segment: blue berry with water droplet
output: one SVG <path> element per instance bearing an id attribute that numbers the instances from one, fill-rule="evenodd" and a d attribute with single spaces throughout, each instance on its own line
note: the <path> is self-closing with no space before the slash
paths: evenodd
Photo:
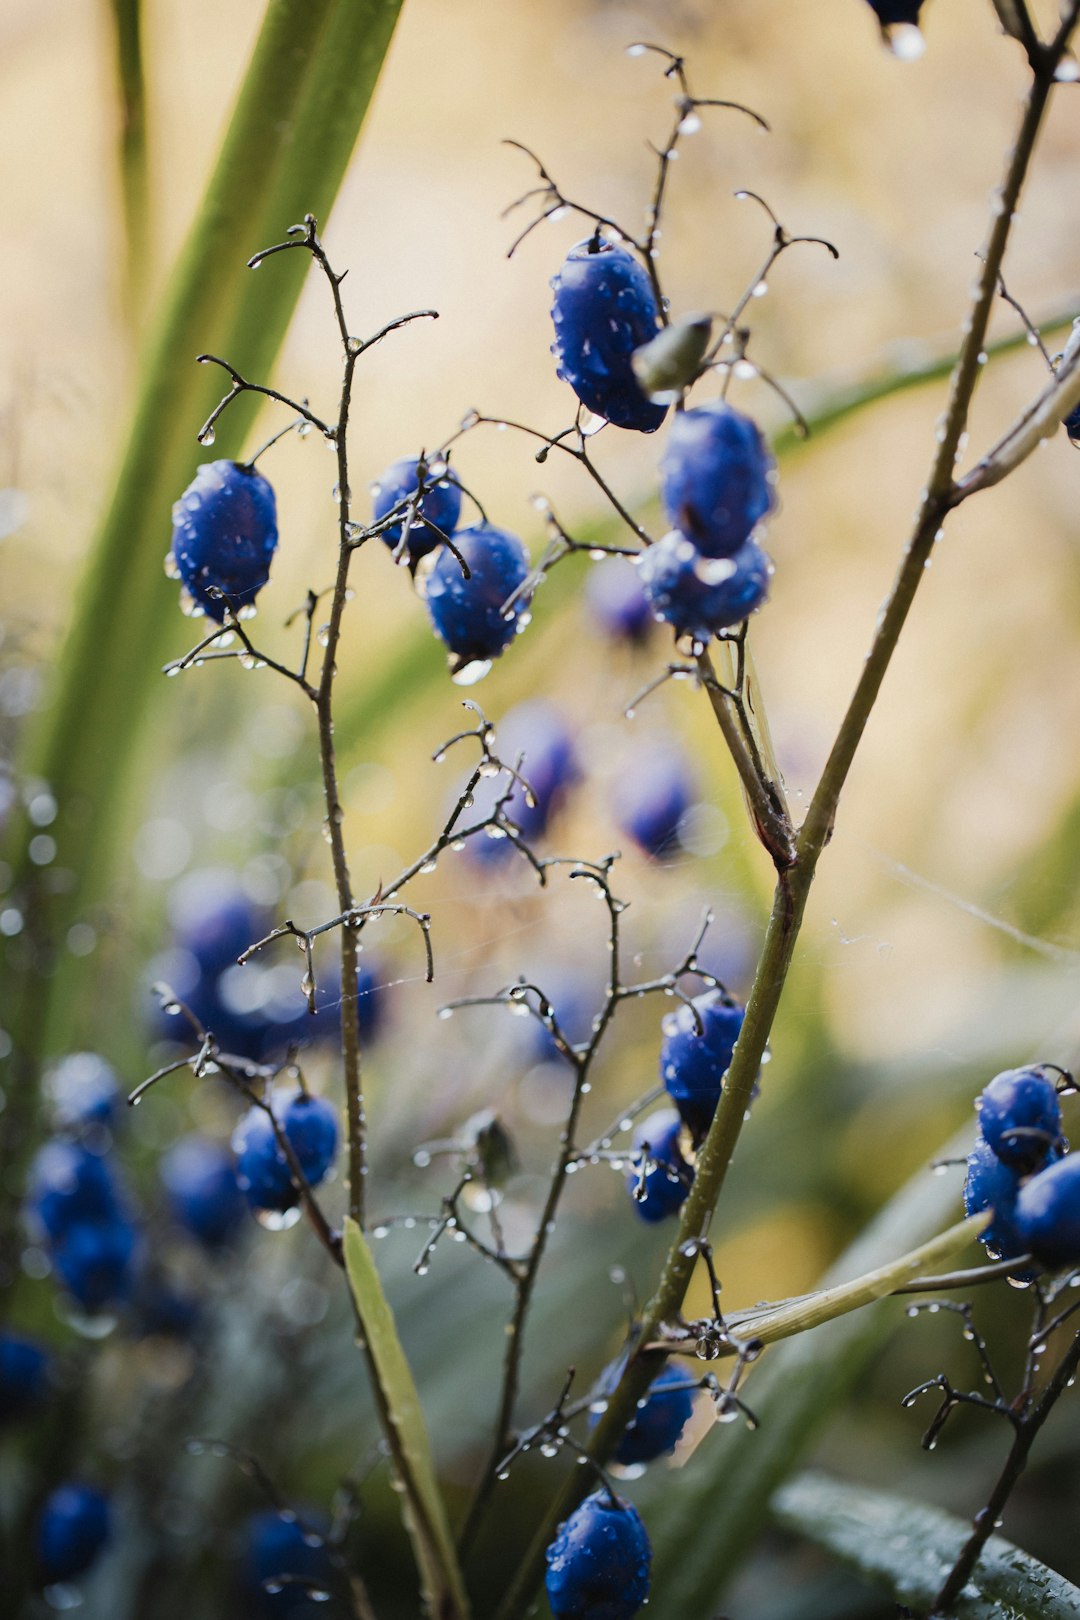
<path id="1" fill-rule="evenodd" d="M 407 560 L 412 565 L 454 533 L 459 519 L 462 498 L 460 486 L 445 473 L 445 467 L 439 462 L 439 476 L 435 477 L 428 466 L 423 474 L 424 491 L 408 530 L 406 550 Z M 374 521 L 378 523 L 396 510 L 402 513 L 401 521 L 396 522 L 382 532 L 382 538 L 389 547 L 396 548 L 400 543 L 412 508 L 403 504 L 416 497 L 420 485 L 418 471 L 420 463 L 416 458 L 404 457 L 391 464 L 371 487 Z"/>
<path id="2" fill-rule="evenodd" d="M 1024 1182 L 1017 1196 L 1012 1218 L 1014 1232 L 1024 1251 L 1029 1252 L 1045 1267 L 1054 1271 L 1080 1266 L 1080 1155 L 1070 1155 L 1049 1165 Z"/>
<path id="3" fill-rule="evenodd" d="M 663 1037 L 660 1056 L 660 1078 L 697 1145 L 704 1137 L 715 1113 L 745 1015 L 743 1008 L 715 989 L 693 999 L 692 1005 L 683 1005 L 662 1020 Z"/>
<path id="4" fill-rule="evenodd" d="M 715 402 L 676 414 L 660 464 L 661 495 L 665 511 L 673 526 L 691 540 L 703 556 L 718 558 L 734 556 L 774 505 L 775 466 L 756 423 L 724 402 Z"/>
<path id="5" fill-rule="evenodd" d="M 547 1552 L 546 1590 L 553 1615 L 559 1620 L 629 1620 L 648 1599 L 652 1553 L 647 1533 L 638 1513 L 629 1502 L 602 1489 L 587 1497 L 560 1527 Z"/>
<path id="6" fill-rule="evenodd" d="M 269 578 L 270 563 L 278 541 L 275 497 L 271 485 L 253 468 L 233 461 L 221 460 L 200 465 L 194 479 L 173 507 L 172 565 L 197 608 L 219 624 L 224 620 L 226 604 L 219 592 L 223 592 L 238 609 L 250 605 Z"/>
<path id="7" fill-rule="evenodd" d="M 558 375 L 568 382 L 585 408 L 616 426 L 651 433 L 662 424 L 668 407 L 649 400 L 640 388 L 632 366 L 633 352 L 655 336 L 661 322 L 654 289 L 645 268 L 628 248 L 595 235 L 575 245 L 551 283 L 555 295 L 551 311 L 556 335 L 552 350 L 556 358 Z"/>
<path id="8" fill-rule="evenodd" d="M 992 1208 L 995 1217 L 979 1238 L 992 1259 L 1011 1259 L 1028 1252 L 1015 1227 L 1014 1212 L 1020 1189 L 1020 1177 L 1017 1171 L 1000 1160 L 981 1135 L 968 1158 L 963 1197 L 965 1213 L 970 1216 Z"/>
<path id="9" fill-rule="evenodd" d="M 653 1381 L 613 1454 L 615 1462 L 625 1467 L 648 1463 L 674 1449 L 692 1414 L 698 1381 L 689 1369 L 673 1360 L 667 1362 Z M 623 1355 L 610 1364 L 601 1375 L 597 1392 L 602 1399 L 610 1396 L 621 1378 L 627 1358 Z M 590 1414 L 589 1426 L 594 1428 L 601 1414 L 597 1412 Z"/>
<path id="10" fill-rule="evenodd" d="M 1060 1136 L 1062 1120 L 1060 1104 L 1054 1079 L 1043 1067 L 1034 1065 L 1002 1072 L 986 1086 L 976 1101 L 980 1133 L 998 1158 L 1021 1173 L 1030 1173 L 1040 1168 Z"/>
<path id="11" fill-rule="evenodd" d="M 281 1214 L 296 1207 L 300 1195 L 293 1183 L 289 1165 L 278 1144 L 267 1110 L 253 1106 L 237 1125 L 232 1140 L 238 1185 L 253 1209 Z M 271 1107 L 309 1185 L 315 1187 L 324 1180 L 336 1157 L 339 1135 L 337 1117 L 332 1105 L 323 1099 L 298 1090 L 271 1099 Z"/>
<path id="12" fill-rule="evenodd" d="M 529 572 L 529 557 L 523 542 L 514 534 L 483 522 L 459 532 L 453 541 L 471 571 L 466 579 L 458 558 L 446 547 L 441 548 L 425 578 L 423 588 L 429 614 L 436 632 L 452 654 L 452 666 L 458 673 L 471 663 L 483 663 L 500 655 L 517 633 L 518 623 L 528 604 L 520 596 L 507 614 L 502 610 L 510 597 L 524 584 Z"/>
<path id="13" fill-rule="evenodd" d="M 307 1515 L 302 1523 L 292 1512 L 269 1509 L 251 1515 L 246 1524 L 240 1570 L 240 1584 L 252 1614 L 263 1620 L 313 1620 L 326 1610 L 325 1595 L 340 1589 L 341 1578 L 320 1526 Z"/>
<path id="14" fill-rule="evenodd" d="M 173 1220 L 209 1249 L 216 1249 L 227 1243 L 245 1217 L 246 1203 L 238 1185 L 231 1156 L 222 1144 L 208 1137 L 192 1134 L 179 1140 L 163 1155 L 158 1168 L 169 1211 Z"/>
<path id="15" fill-rule="evenodd" d="M 634 1132 L 634 1168 L 627 1174 L 626 1185 L 636 1212 L 647 1223 L 656 1223 L 676 1213 L 686 1199 L 694 1178 L 694 1171 L 684 1158 L 681 1148 L 682 1119 L 676 1109 L 662 1109 L 651 1114 Z M 639 1173 L 646 1147 L 650 1166 L 642 1179 Z"/>
<path id="16" fill-rule="evenodd" d="M 38 1514 L 34 1531 L 34 1549 L 40 1578 L 45 1586 L 76 1579 L 91 1567 L 109 1540 L 111 1532 L 111 1513 L 107 1497 L 94 1487 L 78 1482 L 69 1482 L 54 1489 L 46 1498 Z"/>
<path id="17" fill-rule="evenodd" d="M 752 540 L 748 540 L 730 557 L 715 558 L 703 555 L 687 537 L 675 529 L 645 551 L 639 566 L 642 586 L 655 613 L 679 634 L 707 644 L 715 633 L 741 623 L 766 600 L 772 568 L 767 554 Z"/>

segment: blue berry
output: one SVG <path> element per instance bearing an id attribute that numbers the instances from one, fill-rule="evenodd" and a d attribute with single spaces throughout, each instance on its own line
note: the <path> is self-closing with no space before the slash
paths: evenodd
<path id="1" fill-rule="evenodd" d="M 228 884 L 228 880 L 212 870 L 194 875 L 175 899 L 178 913 L 177 944 L 192 955 L 203 974 L 213 978 L 236 964 L 238 956 L 269 931 L 270 920 L 266 913 L 252 902 L 243 891 Z"/>
<path id="2" fill-rule="evenodd" d="M 993 1259 L 1010 1259 L 1028 1252 L 1015 1227 L 1014 1212 L 1020 1189 L 1020 1177 L 1017 1171 L 999 1159 L 981 1135 L 968 1158 L 964 1190 L 964 1208 L 967 1215 L 979 1214 L 988 1209 L 994 1210 L 994 1219 L 979 1239 Z"/>
<path id="3" fill-rule="evenodd" d="M 326 1601 L 313 1601 L 309 1593 L 327 1594 L 340 1586 L 340 1578 L 330 1551 L 320 1529 L 290 1513 L 268 1509 L 252 1515 L 246 1523 L 240 1581 L 251 1612 L 261 1620 L 310 1620 L 326 1612 Z"/>
<path id="4" fill-rule="evenodd" d="M 422 585 L 433 626 L 450 651 L 455 672 L 461 672 L 470 664 L 483 663 L 498 656 L 513 639 L 527 604 L 519 597 L 507 616 L 502 612 L 504 604 L 525 581 L 529 572 L 529 556 L 520 538 L 485 522 L 458 532 L 454 542 L 471 571 L 467 580 L 457 558 L 448 548 L 441 548 Z"/>
<path id="5" fill-rule="evenodd" d="M 698 1381 L 688 1369 L 673 1360 L 666 1363 L 650 1386 L 643 1403 L 639 1405 L 614 1453 L 614 1461 L 625 1467 L 648 1463 L 673 1450 L 692 1414 Z M 609 1365 L 601 1375 L 598 1387 L 601 1398 L 611 1395 L 621 1378 L 627 1359 L 625 1354 Z M 590 1429 L 599 1421 L 599 1412 L 590 1416 Z"/>
<path id="6" fill-rule="evenodd" d="M 284 1214 L 300 1202 L 288 1164 L 278 1146 L 270 1118 L 265 1109 L 253 1106 L 238 1123 L 231 1142 L 236 1156 L 236 1178 L 252 1209 Z M 274 1113 L 310 1186 L 315 1187 L 326 1177 L 338 1148 L 338 1128 L 335 1110 L 326 1100 L 297 1090 L 271 1099 Z"/>
<path id="7" fill-rule="evenodd" d="M 976 1101 L 981 1134 L 998 1158 L 1021 1173 L 1030 1173 L 1040 1168 L 1061 1134 L 1061 1109 L 1055 1084 L 1048 1072 L 1036 1065 L 1002 1072 L 988 1084 Z"/>
<path id="8" fill-rule="evenodd" d="M 635 1168 L 627 1173 L 626 1184 L 638 1216 L 650 1224 L 658 1222 L 677 1212 L 686 1198 L 695 1173 L 683 1157 L 680 1145 L 682 1119 L 675 1109 L 662 1109 L 651 1114 L 634 1132 Z M 651 1164 L 642 1181 L 638 1173 L 646 1146 Z"/>
<path id="9" fill-rule="evenodd" d="M 35 1340 L 3 1329 L 0 1333 L 0 1425 L 24 1417 L 42 1403 L 48 1393 L 50 1370 L 50 1361 L 47 1353 Z"/>
<path id="10" fill-rule="evenodd" d="M 109 1219 L 76 1221 L 51 1245 L 50 1252 L 55 1273 L 67 1292 L 87 1312 L 96 1312 L 122 1304 L 130 1297 L 135 1281 L 138 1256 L 138 1235 L 132 1222 L 122 1215 Z"/>
<path id="11" fill-rule="evenodd" d="M 655 293 L 645 268 L 623 245 L 593 237 L 576 244 L 551 283 L 555 295 L 552 310 L 556 338 L 552 348 L 559 376 L 568 382 L 586 408 L 614 425 L 643 432 L 654 432 L 662 424 L 668 407 L 650 401 L 639 387 L 632 365 L 632 353 L 656 335 L 660 322 Z"/>
<path id="12" fill-rule="evenodd" d="M 408 560 L 412 565 L 454 533 L 460 516 L 461 490 L 457 483 L 445 475 L 445 467 L 436 481 L 429 464 L 424 473 L 425 493 L 420 502 L 416 517 L 409 527 L 407 546 Z M 379 522 L 418 492 L 418 459 L 406 457 L 393 462 L 371 487 L 374 521 Z M 391 549 L 400 545 L 405 525 L 405 518 L 383 531 L 382 538 Z"/>
<path id="13" fill-rule="evenodd" d="M 158 1169 L 172 1219 L 208 1248 L 218 1248 L 229 1240 L 244 1216 L 245 1200 L 238 1186 L 231 1156 L 221 1144 L 207 1137 L 192 1134 L 179 1140 L 162 1156 Z"/>
<path id="14" fill-rule="evenodd" d="M 612 556 L 590 570 L 586 582 L 586 598 L 593 617 L 606 634 L 614 640 L 639 645 L 646 640 L 654 622 L 653 608 L 645 594 L 637 568 L 626 558 Z"/>
<path id="15" fill-rule="evenodd" d="M 615 819 L 621 832 L 632 839 L 647 855 L 657 858 L 678 854 L 680 825 L 695 801 L 696 789 L 688 766 L 680 752 L 665 746 L 641 751 L 639 756 L 616 780 L 614 791 Z"/>
<path id="16" fill-rule="evenodd" d="M 1080 1155 L 1070 1155 L 1041 1170 L 1024 1183 L 1019 1192 L 1013 1213 L 1013 1228 L 1023 1251 L 1031 1253 L 1044 1266 L 1053 1271 L 1080 1266 Z"/>
<path id="17" fill-rule="evenodd" d="M 1063 424 L 1070 439 L 1075 444 L 1080 444 L 1080 403 L 1063 419 Z"/>
<path id="18" fill-rule="evenodd" d="M 703 1139 L 713 1118 L 722 1090 L 723 1079 L 731 1063 L 735 1045 L 744 1020 L 744 1008 L 726 1000 L 721 992 L 712 990 L 694 999 L 692 1008 L 685 1004 L 664 1018 L 662 1024 L 663 1038 L 660 1056 L 660 1078 L 697 1144 Z M 694 1014 L 695 1010 L 701 1022 L 703 1034 L 698 1035 Z"/>
<path id="19" fill-rule="evenodd" d="M 50 1100 L 55 1125 L 59 1130 L 74 1131 L 100 1126 L 111 1127 L 117 1124 L 123 1112 L 123 1095 L 115 1071 L 102 1057 L 89 1051 L 70 1054 L 59 1062 L 46 1078 L 45 1088 Z"/>
<path id="20" fill-rule="evenodd" d="M 923 0 L 869 0 L 869 3 L 884 27 L 900 24 L 917 24 Z"/>
<path id="21" fill-rule="evenodd" d="M 528 843 L 541 837 L 581 774 L 572 734 L 557 707 L 543 699 L 533 699 L 515 706 L 498 727 L 499 753 L 510 764 L 521 758 L 520 772 L 530 786 L 534 802 L 530 804 L 520 783 L 514 782 L 503 811 Z M 484 779 L 474 794 L 474 807 L 468 819 L 474 823 L 492 812 L 496 801 L 507 790 L 506 776 Z M 467 851 L 482 861 L 499 861 L 513 852 L 511 839 L 476 838 L 469 841 Z"/>
<path id="22" fill-rule="evenodd" d="M 553 1615 L 559 1620 L 629 1620 L 648 1599 L 652 1556 L 647 1532 L 634 1506 L 602 1489 L 587 1497 L 561 1525 L 547 1552 L 546 1590 Z"/>
<path id="23" fill-rule="evenodd" d="M 39 1571 L 43 1584 L 50 1585 L 75 1579 L 90 1568 L 110 1538 L 111 1530 L 111 1514 L 107 1497 L 93 1486 L 71 1481 L 53 1490 L 44 1501 L 37 1518 L 34 1534 L 34 1548 Z"/>
<path id="24" fill-rule="evenodd" d="M 25 1206 L 32 1225 L 41 1229 L 49 1240 L 58 1240 L 76 1223 L 110 1221 L 124 1214 L 123 1193 L 110 1160 L 81 1143 L 59 1138 L 46 1143 L 38 1152 L 31 1165 Z"/>
<path id="25" fill-rule="evenodd" d="M 724 402 L 716 402 L 676 414 L 659 467 L 663 506 L 671 524 L 693 542 L 702 555 L 714 558 L 735 556 L 774 504 L 774 463 L 754 422 Z"/>
<path id="26" fill-rule="evenodd" d="M 171 565 L 198 609 L 220 624 L 224 620 L 226 604 L 214 591 L 224 592 L 238 609 L 250 605 L 269 577 L 270 562 L 278 541 L 275 498 L 270 484 L 254 469 L 232 461 L 222 460 L 201 464 L 188 488 L 174 505 Z"/>
<path id="27" fill-rule="evenodd" d="M 639 567 L 642 586 L 656 616 L 672 625 L 676 633 L 707 643 L 716 632 L 735 626 L 745 620 L 767 598 L 771 567 L 767 554 L 750 539 L 731 557 L 715 558 L 704 556 L 685 535 L 674 529 L 644 552 Z"/>

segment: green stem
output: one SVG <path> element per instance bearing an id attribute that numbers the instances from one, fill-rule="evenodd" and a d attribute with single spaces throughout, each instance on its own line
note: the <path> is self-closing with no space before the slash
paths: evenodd
<path id="1" fill-rule="evenodd" d="M 147 142 L 146 89 L 143 60 L 142 0 L 110 0 L 120 101 L 119 164 L 125 232 L 125 312 L 132 327 L 137 330 L 144 312 L 149 252 L 150 220 L 150 195 Z"/>

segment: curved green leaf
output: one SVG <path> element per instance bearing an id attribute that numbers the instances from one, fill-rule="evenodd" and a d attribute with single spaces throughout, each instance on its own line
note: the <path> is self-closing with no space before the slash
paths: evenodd
<path id="1" fill-rule="evenodd" d="M 845 1484 L 821 1474 L 807 1473 L 790 1482 L 772 1499 L 772 1513 L 781 1525 L 811 1540 L 869 1580 L 885 1586 L 898 1601 L 921 1613 L 928 1610 L 971 1532 L 971 1525 L 938 1509 L 859 1485 Z M 999 1536 L 992 1536 L 970 1581 L 951 1612 L 958 1620 L 1074 1620 L 1080 1612 L 1080 1589 Z"/>
<path id="2" fill-rule="evenodd" d="M 427 1429 L 412 1373 L 397 1333 L 395 1322 L 364 1234 L 351 1218 L 345 1219 L 344 1252 L 348 1278 L 364 1338 L 383 1424 L 405 1492 L 406 1520 L 415 1549 L 425 1595 L 437 1620 L 465 1620 L 468 1606 L 440 1490 L 436 1478 Z"/>

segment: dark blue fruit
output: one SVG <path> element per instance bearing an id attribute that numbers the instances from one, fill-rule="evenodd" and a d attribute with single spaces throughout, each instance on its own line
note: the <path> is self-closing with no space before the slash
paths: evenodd
<path id="1" fill-rule="evenodd" d="M 643 1403 L 639 1405 L 614 1454 L 614 1461 L 626 1467 L 650 1462 L 674 1449 L 693 1411 L 693 1398 L 699 1382 L 687 1368 L 672 1360 L 667 1362 L 650 1386 Z M 606 1368 L 599 1381 L 599 1395 L 606 1398 L 613 1392 L 623 1373 L 627 1359 L 624 1354 Z M 596 1426 L 600 1413 L 590 1415 L 590 1428 Z"/>
<path id="2" fill-rule="evenodd" d="M 226 887 L 221 893 L 221 881 L 212 873 L 198 875 L 197 880 L 185 888 L 177 934 L 177 944 L 192 955 L 203 973 L 212 977 L 235 965 L 239 956 L 268 932 L 271 918 L 239 889 Z"/>
<path id="3" fill-rule="evenodd" d="M 674 529 L 646 551 L 639 566 L 642 587 L 656 616 L 672 625 L 677 635 L 687 635 L 706 644 L 716 632 L 733 627 L 746 619 L 767 597 L 772 564 L 766 554 L 752 539 L 747 541 L 730 557 L 713 558 L 703 555 L 685 535 Z"/>
<path id="4" fill-rule="evenodd" d="M 102 1492 L 85 1484 L 72 1481 L 53 1490 L 42 1505 L 34 1530 L 34 1547 L 39 1574 L 43 1584 L 50 1585 L 74 1579 L 88 1570 L 108 1541 L 111 1533 L 111 1516 L 108 1500 Z"/>
<path id="5" fill-rule="evenodd" d="M 1054 1078 L 1038 1065 L 1002 1072 L 991 1081 L 975 1101 L 981 1134 L 998 1158 L 1021 1173 L 1030 1173 L 1040 1168 L 1061 1134 L 1061 1110 Z"/>
<path id="6" fill-rule="evenodd" d="M 711 1122 L 721 1095 L 723 1079 L 731 1063 L 735 1045 L 743 1023 L 745 1009 L 726 1000 L 720 991 L 712 990 L 694 999 L 692 1008 L 684 1004 L 662 1020 L 663 1039 L 660 1056 L 660 1077 L 696 1144 L 703 1139 Z M 704 1033 L 697 1033 L 694 1010 L 700 1019 Z"/>
<path id="7" fill-rule="evenodd" d="M 424 473 L 425 491 L 408 532 L 407 557 L 413 564 L 454 533 L 460 515 L 461 491 L 457 483 L 445 475 L 445 464 L 437 463 L 442 472 L 436 480 L 429 466 Z M 377 523 L 397 509 L 403 512 L 402 520 L 383 531 L 382 538 L 389 547 L 396 548 L 400 543 L 411 508 L 402 506 L 419 491 L 418 459 L 406 457 L 393 462 L 371 486 L 374 519 Z"/>
<path id="8" fill-rule="evenodd" d="M 661 323 L 655 294 L 646 270 L 631 252 L 619 244 L 592 237 L 575 245 L 551 283 L 555 295 L 552 308 L 558 376 L 567 381 L 586 408 L 615 426 L 653 433 L 663 422 L 667 407 L 650 401 L 639 387 L 632 365 L 632 353 L 655 336 Z"/>
<path id="9" fill-rule="evenodd" d="M 891 26 L 897 24 L 917 24 L 923 0 L 868 0 L 883 26 Z"/>
<path id="10" fill-rule="evenodd" d="M 300 1202 L 287 1160 L 279 1148 L 269 1115 L 263 1108 L 253 1107 L 242 1117 L 233 1134 L 232 1145 L 236 1158 L 236 1176 L 241 1190 L 253 1209 L 283 1214 Z M 315 1187 L 326 1177 L 338 1149 L 337 1113 L 326 1100 L 297 1090 L 271 1099 L 274 1113 L 310 1186 Z"/>
<path id="11" fill-rule="evenodd" d="M 0 1424 L 16 1420 L 30 1413 L 43 1402 L 48 1393 L 50 1364 L 47 1352 L 33 1339 L 3 1329 L 0 1333 Z"/>
<path id="12" fill-rule="evenodd" d="M 40 1228 L 49 1239 L 58 1240 L 74 1224 L 82 1222 L 110 1221 L 124 1214 L 123 1193 L 110 1159 L 77 1142 L 64 1139 L 54 1139 L 46 1143 L 38 1152 L 30 1168 L 26 1201 L 26 1210 L 32 1226 Z"/>
<path id="13" fill-rule="evenodd" d="M 301 1522 L 291 1513 L 269 1509 L 252 1515 L 247 1522 L 239 1579 L 246 1605 L 245 1612 L 258 1620 L 313 1620 L 327 1613 L 326 1597 L 340 1587 L 340 1576 L 321 1530 L 309 1522 Z"/>
<path id="14" fill-rule="evenodd" d="M 572 734 L 559 709 L 545 699 L 531 699 L 514 707 L 498 727 L 499 755 L 509 764 L 516 764 L 529 785 L 533 802 L 529 802 L 520 783 L 514 782 L 503 813 L 517 826 L 527 843 L 541 837 L 581 774 Z M 473 824 L 490 813 L 509 785 L 505 775 L 483 779 L 474 792 L 474 806 L 467 819 Z M 482 861 L 501 860 L 513 852 L 510 839 L 477 838 L 470 840 L 466 850 Z"/>
<path id="15" fill-rule="evenodd" d="M 680 1146 L 682 1120 L 676 1109 L 662 1109 L 651 1114 L 634 1132 L 634 1169 L 627 1173 L 626 1181 L 637 1215 L 650 1224 L 658 1222 L 677 1212 L 686 1198 L 693 1181 L 694 1171 L 684 1158 Z M 650 1166 L 642 1182 L 639 1172 L 646 1148 Z"/>
<path id="16" fill-rule="evenodd" d="M 1070 439 L 1074 444 L 1080 444 L 1080 405 L 1077 405 L 1063 420 L 1063 424 Z"/>
<path id="17" fill-rule="evenodd" d="M 130 1220 L 121 1215 L 107 1220 L 79 1221 L 70 1226 L 49 1248 L 55 1274 L 68 1294 L 87 1312 L 96 1312 L 125 1303 L 130 1296 L 136 1279 L 138 1252 L 138 1233 Z"/>
<path id="18" fill-rule="evenodd" d="M 689 538 L 703 555 L 716 558 L 734 556 L 774 504 L 774 463 L 754 422 L 724 402 L 715 402 L 676 414 L 660 464 L 661 495 L 670 524 Z"/>
<path id="19" fill-rule="evenodd" d="M 672 748 L 643 749 L 633 763 L 620 773 L 614 785 L 613 804 L 615 819 L 621 832 L 632 839 L 645 853 L 655 858 L 673 855 L 680 850 L 679 831 L 683 818 L 695 802 L 696 788 L 688 766 L 682 755 Z"/>
<path id="20" fill-rule="evenodd" d="M 995 1218 L 979 1238 L 991 1259 L 1009 1260 L 1034 1251 L 1025 1233 L 1021 1231 L 1018 1211 L 1019 1199 L 1025 1183 L 1016 1168 L 1002 1162 L 980 1134 L 968 1159 L 964 1190 L 964 1212 L 971 1216 L 992 1208 Z M 1037 1274 L 1037 1268 L 1010 1273 L 1018 1281 L 1030 1282 Z M 1055 1146 L 1048 1161 L 1053 1164 L 1061 1160 L 1061 1149 Z"/>
<path id="21" fill-rule="evenodd" d="M 101 1056 L 88 1052 L 77 1052 L 62 1059 L 47 1077 L 46 1087 L 56 1128 L 66 1131 L 79 1131 L 98 1126 L 116 1126 L 124 1110 L 123 1095 L 115 1071 Z"/>
<path id="22" fill-rule="evenodd" d="M 227 1242 L 245 1216 L 245 1200 L 237 1183 L 232 1157 L 224 1146 L 211 1138 L 193 1134 L 180 1139 L 163 1156 L 159 1164 L 159 1173 L 172 1219 L 208 1248 L 217 1248 Z"/>
<path id="23" fill-rule="evenodd" d="M 524 582 L 529 572 L 529 558 L 525 546 L 515 535 L 489 524 L 479 523 L 456 534 L 454 543 L 471 571 L 467 579 L 456 556 L 447 548 L 441 548 L 422 586 L 434 629 L 450 650 L 456 671 L 497 657 L 514 638 L 527 603 L 519 597 L 507 615 L 503 613 L 504 604 Z"/>
<path id="24" fill-rule="evenodd" d="M 629 1620 L 648 1599 L 652 1550 L 645 1528 L 634 1506 L 602 1489 L 587 1497 L 561 1525 L 547 1552 L 546 1590 L 553 1615 L 559 1620 Z"/>
<path id="25" fill-rule="evenodd" d="M 174 506 L 171 567 L 198 608 L 220 624 L 224 619 L 226 604 L 216 592 L 223 592 L 237 609 L 251 604 L 269 577 L 270 562 L 278 541 L 275 496 L 269 483 L 254 469 L 232 461 L 222 460 L 201 464 L 194 479 Z"/>
<path id="26" fill-rule="evenodd" d="M 1031 1253 L 1044 1266 L 1053 1271 L 1080 1266 L 1080 1155 L 1069 1155 L 1039 1172 L 1024 1183 L 1017 1198 L 1013 1216 L 1015 1234 L 1023 1250 Z"/>
<path id="27" fill-rule="evenodd" d="M 592 616 L 604 632 L 614 640 L 639 645 L 646 640 L 654 621 L 654 612 L 645 594 L 637 568 L 629 559 L 612 556 L 591 569 L 586 579 L 586 597 Z"/>

